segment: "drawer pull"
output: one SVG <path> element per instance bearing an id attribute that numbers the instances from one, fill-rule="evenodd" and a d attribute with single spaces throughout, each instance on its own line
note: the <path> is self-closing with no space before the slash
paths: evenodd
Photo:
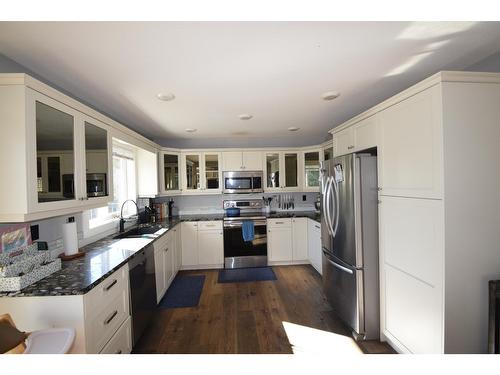
<path id="1" fill-rule="evenodd" d="M 319 225 L 315 225 L 315 226 L 317 229 L 321 229 Z"/>
<path id="2" fill-rule="evenodd" d="M 165 248 L 165 252 L 168 252 L 169 248 L 167 248 L 169 247 Z"/>
<path id="3" fill-rule="evenodd" d="M 284 222 L 275 222 L 275 224 L 284 224 Z"/>
<path id="4" fill-rule="evenodd" d="M 108 291 L 117 283 L 117 279 L 114 279 L 113 282 L 112 282 L 107 286 L 104 288 L 104 291 Z"/>
<path id="5" fill-rule="evenodd" d="M 118 311 L 116 310 L 104 321 L 104 325 L 108 325 L 116 316 L 118 313 Z"/>
<path id="6" fill-rule="evenodd" d="M 354 146 L 352 145 L 350 146 L 348 146 L 348 148 L 349 150 L 354 148 Z"/>
<path id="7" fill-rule="evenodd" d="M 116 350 L 115 354 L 122 354 L 122 350 L 121 349 L 117 351 Z"/>

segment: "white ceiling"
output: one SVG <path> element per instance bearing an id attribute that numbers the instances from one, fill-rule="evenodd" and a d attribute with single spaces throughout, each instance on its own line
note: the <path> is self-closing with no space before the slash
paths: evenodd
<path id="1" fill-rule="evenodd" d="M 326 139 L 329 129 L 414 83 L 440 70 L 462 69 L 500 50 L 500 22 L 481 23 L 359 22 L 135 22 L 40 23 L 0 22 L 0 52 L 140 133 L 165 145 L 201 147 L 234 146 L 293 146 L 314 144 Z M 321 101 L 321 94 L 330 90 L 340 91 L 342 96 L 331 102 Z M 173 102 L 160 102 L 155 96 L 161 92 L 176 94 Z M 238 114 L 249 113 L 255 117 L 248 121 L 238 120 Z M 301 127 L 300 131 L 293 133 L 286 131 L 290 126 Z M 185 128 L 197 128 L 197 133 L 186 133 Z"/>

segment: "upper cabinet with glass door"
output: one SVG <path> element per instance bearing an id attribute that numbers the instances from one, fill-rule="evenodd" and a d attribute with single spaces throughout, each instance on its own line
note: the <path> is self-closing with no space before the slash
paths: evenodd
<path id="1" fill-rule="evenodd" d="M 34 104 L 35 108 L 36 160 L 36 176 L 37 196 L 36 200 L 38 204 L 62 201 L 75 201 L 76 196 L 74 180 L 75 170 L 75 115 L 71 110 L 57 103 L 47 104 L 40 100 L 35 100 Z"/>
<path id="2" fill-rule="evenodd" d="M 0 175 L 9 184 L 4 184 L 0 190 L 0 222 L 23 222 L 77 212 L 103 205 L 102 199 L 109 198 L 108 171 L 110 151 L 107 145 L 108 137 L 106 129 L 88 116 L 66 104 L 66 97 L 52 90 L 46 89 L 43 84 L 25 75 L 0 75 L 0 121 L 3 125 L 0 129 L 0 156 L 3 161 L 12 160 L 12 163 L 4 162 L 0 163 Z M 85 162 L 96 176 L 88 180 Z M 27 81 L 40 86 L 36 91 L 27 85 Z M 96 200 L 89 198 L 91 192 L 95 192 Z M 57 96 L 57 100 L 41 92 Z M 68 103 L 73 99 L 67 98 Z"/>
<path id="3" fill-rule="evenodd" d="M 203 160 L 202 164 L 203 168 L 202 191 L 209 192 L 217 193 L 222 191 L 221 180 L 221 153 L 207 153 L 202 154 Z"/>
<path id="4" fill-rule="evenodd" d="M 308 151 L 304 151 L 303 156 L 303 166 L 304 188 L 305 191 L 319 191 L 319 180 L 320 158 L 320 150 L 312 150 Z"/>
<path id="5" fill-rule="evenodd" d="M 171 152 L 160 152 L 160 192 L 163 194 L 175 194 L 179 193 L 181 188 L 180 183 L 180 157 L 179 153 Z"/>
<path id="6" fill-rule="evenodd" d="M 110 186 L 112 186 L 112 175 L 110 172 L 110 138 L 108 134 L 107 127 L 103 124 L 93 119 L 87 119 L 84 123 L 85 157 L 85 166 L 84 185 L 86 188 L 86 200 L 90 199 L 96 203 L 100 201 L 105 204 L 112 200 Z"/>
<path id="7" fill-rule="evenodd" d="M 265 191 L 271 192 L 274 191 L 295 191 L 300 190 L 299 161 L 299 152 L 287 151 L 285 152 L 264 152 L 265 166 L 264 170 L 265 178 Z"/>
<path id="8" fill-rule="evenodd" d="M 182 184 L 182 194 L 197 193 L 221 193 L 221 154 L 217 152 L 205 152 L 203 153 L 182 153 L 182 173 L 183 177 Z"/>

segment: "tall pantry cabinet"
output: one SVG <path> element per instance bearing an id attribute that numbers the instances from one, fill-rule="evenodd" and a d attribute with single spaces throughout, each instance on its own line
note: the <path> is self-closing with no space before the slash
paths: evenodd
<path id="1" fill-rule="evenodd" d="M 381 338 L 389 341 L 399 352 L 422 353 L 484 353 L 487 349 L 488 319 L 487 280 L 500 278 L 500 258 L 498 248 L 500 233 L 497 227 L 497 213 L 500 207 L 500 74 L 459 72 L 440 72 L 358 116 L 332 131 L 334 139 L 337 133 L 371 116 L 376 118 L 379 190 L 379 230 L 381 317 Z"/>

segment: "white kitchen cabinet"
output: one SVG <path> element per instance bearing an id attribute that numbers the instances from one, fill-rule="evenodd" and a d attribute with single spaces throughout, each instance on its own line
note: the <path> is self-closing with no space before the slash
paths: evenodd
<path id="1" fill-rule="evenodd" d="M 125 323 L 130 320 L 129 281 L 129 269 L 127 263 L 90 289 L 86 294 L 78 295 L 23 297 L 2 297 L 0 303 L 2 310 L 14 317 L 17 325 L 28 331 L 34 331 L 51 327 L 57 328 L 70 327 L 74 328 L 76 332 L 74 342 L 70 350 L 71 354 L 87 354 L 110 353 L 115 341 L 123 342 L 121 336 L 131 336 L 130 325 Z"/>
<path id="2" fill-rule="evenodd" d="M 339 156 L 354 152 L 354 136 L 352 126 L 342 130 L 338 132 L 333 134 L 333 138 L 336 145 L 335 156 Z"/>
<path id="3" fill-rule="evenodd" d="M 311 219 L 308 219 L 308 230 L 307 234 L 308 246 L 308 258 L 312 266 L 322 275 L 322 255 L 321 232 L 321 224 Z"/>
<path id="4" fill-rule="evenodd" d="M 201 221 L 197 222 L 182 222 L 182 269 L 222 268 L 224 263 L 223 242 L 223 232 L 222 221 Z"/>
<path id="5" fill-rule="evenodd" d="M 131 321 L 131 317 L 128 317 L 115 334 L 105 346 L 99 354 L 130 354 L 132 350 L 132 338 Z"/>
<path id="6" fill-rule="evenodd" d="M 175 252 L 174 262 L 175 264 L 175 275 L 179 271 L 182 265 L 182 247 L 181 228 L 181 224 L 177 224 L 173 229 L 175 241 L 175 248 L 174 246 Z"/>
<path id="7" fill-rule="evenodd" d="M 359 152 L 371 148 L 376 147 L 378 143 L 377 135 L 378 135 L 378 115 L 374 115 L 360 121 L 352 126 L 353 138 L 354 152 Z"/>
<path id="8" fill-rule="evenodd" d="M 417 199 L 381 196 L 379 207 L 379 241 L 384 253 L 385 262 L 435 287 L 441 288 L 443 280 L 444 264 L 444 203 L 440 200 Z M 405 220 L 400 219 L 405 216 Z"/>
<path id="9" fill-rule="evenodd" d="M 143 197 L 153 197 L 157 195 L 159 191 L 158 178 L 158 157 L 157 153 L 148 151 L 141 148 L 137 148 L 136 153 L 137 188 L 137 195 Z"/>
<path id="10" fill-rule="evenodd" d="M 222 267 L 224 262 L 223 245 L 223 235 L 222 228 L 213 230 L 215 229 L 202 230 L 202 226 L 199 226 L 198 239 L 199 264 L 208 266 L 212 265 L 216 265 Z"/>
<path id="11" fill-rule="evenodd" d="M 222 179 L 222 172 L 220 167 L 221 153 L 215 152 L 192 152 L 184 153 L 181 153 L 181 172 L 182 176 L 181 183 L 182 189 L 181 187 L 182 194 L 202 194 L 221 193 L 222 189 L 221 183 Z"/>
<path id="12" fill-rule="evenodd" d="M 292 218 L 292 259 L 294 263 L 308 263 L 308 218 Z"/>
<path id="13" fill-rule="evenodd" d="M 268 245 L 268 258 L 270 263 L 289 262 L 293 261 L 292 232 L 292 226 L 291 219 L 287 218 L 283 219 L 267 219 L 268 239 L 267 237 Z"/>
<path id="14" fill-rule="evenodd" d="M 309 149 L 302 152 L 300 159 L 301 165 L 300 170 L 300 174 L 302 177 L 303 184 L 302 185 L 302 191 L 306 191 L 319 192 L 319 176 L 320 162 L 323 161 L 324 154 L 321 149 L 314 148 L 316 149 Z M 330 151 L 331 153 L 331 147 L 330 149 L 326 149 L 327 153 Z M 333 156 L 329 152 L 328 157 Z"/>
<path id="15" fill-rule="evenodd" d="M 443 198 L 443 130 L 442 123 L 441 90 L 439 84 L 408 98 L 381 111 L 379 118 L 380 123 L 379 172 L 379 184 L 383 195 L 425 198 Z"/>
<path id="16" fill-rule="evenodd" d="M 301 190 L 302 178 L 300 171 L 300 153 L 296 151 L 270 151 L 263 153 L 264 157 L 264 176 L 265 180 L 264 189 L 267 192 L 276 192 L 297 191 Z"/>
<path id="17" fill-rule="evenodd" d="M 413 353 L 442 353 L 443 341 L 442 308 L 443 302 L 441 290 L 426 283 L 402 271 L 391 266 L 384 267 L 385 277 L 385 334 L 393 341 L 397 342 L 401 350 Z"/>
<path id="18" fill-rule="evenodd" d="M 164 195 L 168 194 L 173 195 L 179 194 L 181 191 L 181 180 L 182 180 L 180 171 L 181 169 L 180 153 L 171 151 L 163 151 L 159 153 L 159 187 L 160 193 Z"/>
<path id="19" fill-rule="evenodd" d="M 198 266 L 199 262 L 198 251 L 198 222 L 184 222 L 181 224 L 182 250 L 182 267 L 189 267 Z"/>
<path id="20" fill-rule="evenodd" d="M 222 171 L 238 171 L 242 170 L 249 171 L 262 171 L 262 153 L 259 151 L 226 151 L 222 153 Z"/>
<path id="21" fill-rule="evenodd" d="M 173 231 L 169 231 L 156 241 L 153 244 L 154 249 L 155 269 L 156 288 L 157 298 L 157 303 L 159 303 L 163 297 L 175 276 L 175 260 L 175 235 Z"/>
<path id="22" fill-rule="evenodd" d="M 335 156 L 339 156 L 372 148 L 377 146 L 378 143 L 377 134 L 378 129 L 377 124 L 378 119 L 377 115 L 373 115 L 358 122 L 344 129 L 334 133 L 333 136 L 336 145 Z"/>
<path id="23" fill-rule="evenodd" d="M 108 126 L 95 119 L 91 119 L 86 115 L 63 103 L 26 86 L 23 78 L 16 83 L 9 79 L 3 84 L 0 76 L 0 122 L 5 125 L 0 128 L 0 155 L 3 160 L 15 160 L 15 163 L 1 163 L 0 170 L 3 179 L 11 183 L 2 185 L 0 193 L 0 222 L 24 222 L 102 206 L 113 200 L 109 182 L 110 178 L 111 142 Z M 106 174 L 107 196 L 94 197 L 87 193 L 87 177 L 86 152 L 101 152 L 106 155 L 100 165 L 91 167 L 98 172 Z M 93 157 L 89 154 L 89 164 Z"/>

